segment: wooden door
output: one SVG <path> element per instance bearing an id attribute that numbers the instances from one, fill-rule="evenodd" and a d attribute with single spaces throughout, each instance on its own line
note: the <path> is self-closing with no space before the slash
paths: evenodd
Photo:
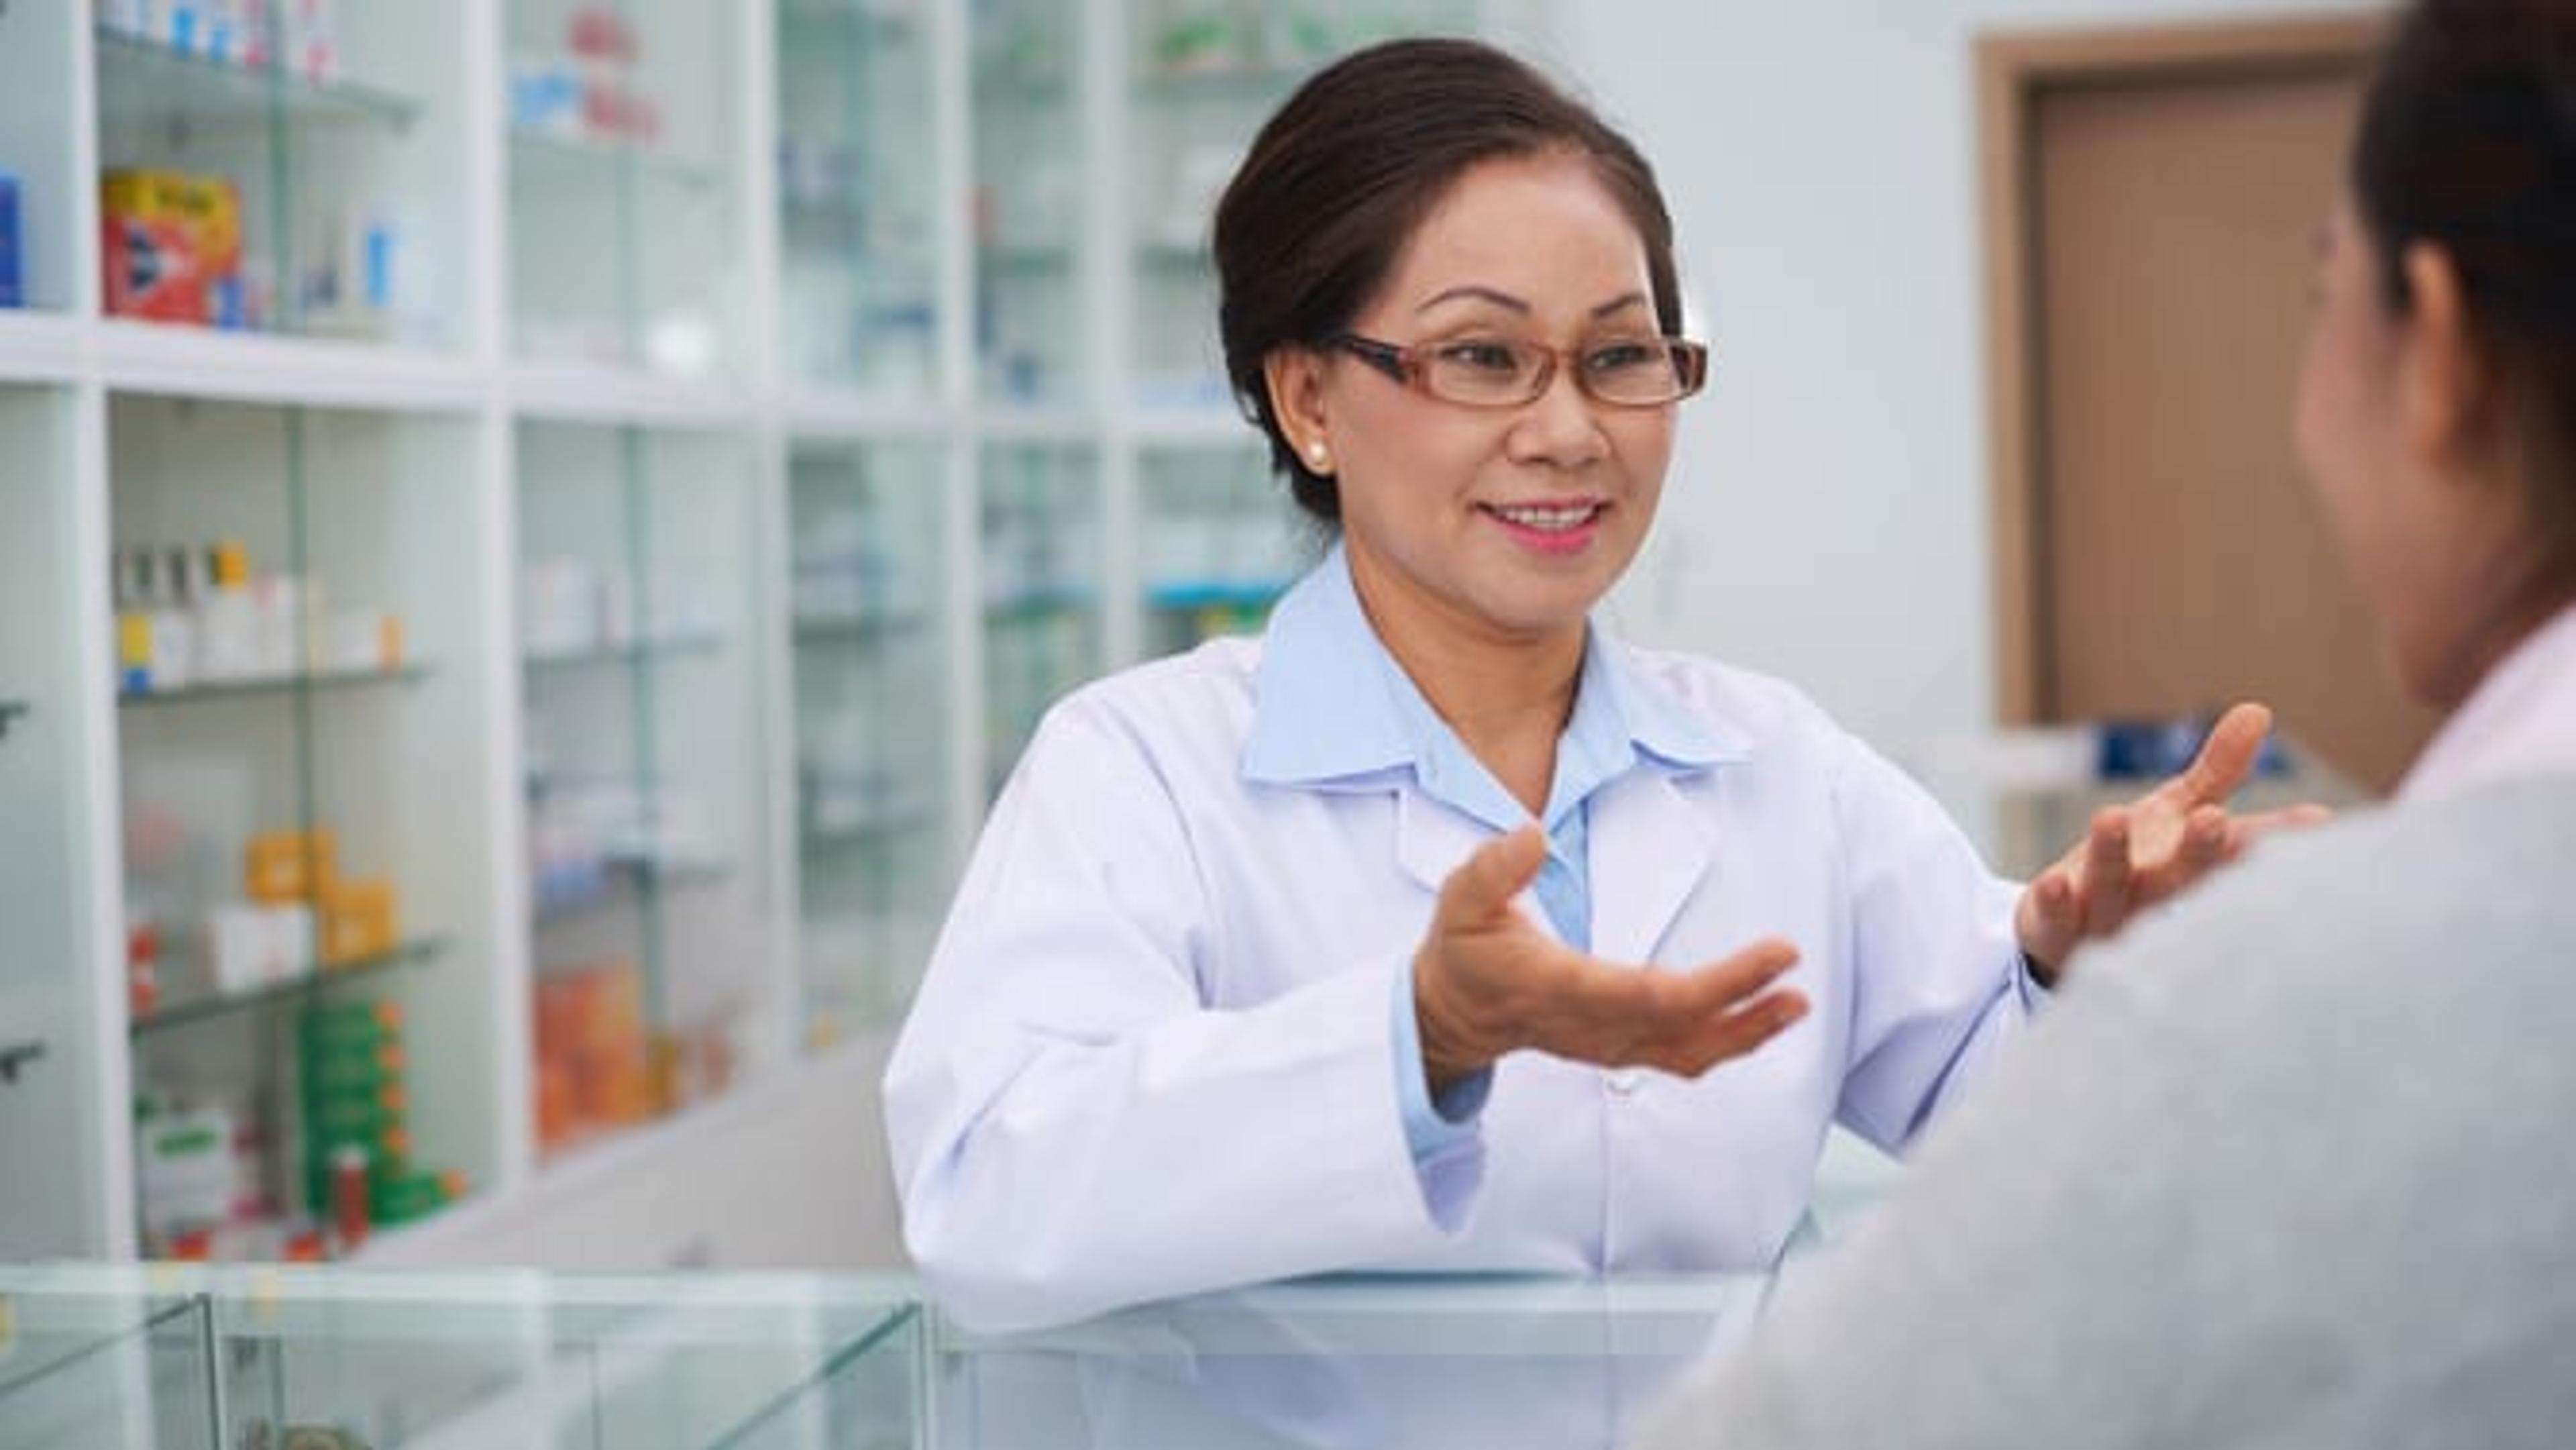
<path id="1" fill-rule="evenodd" d="M 1996 224 L 2015 233 L 2011 273 L 1996 280 L 2018 300 L 1995 386 L 2021 392 L 2016 418 L 1999 409 L 1998 464 L 2022 473 L 1998 492 L 1999 544 L 2017 551 L 2000 604 L 2025 616 L 2004 627 L 2007 718 L 2048 722 L 2179 714 L 2249 697 L 2272 703 L 2285 730 L 2354 780 L 2385 789 L 2424 742 L 2432 717 L 2400 696 L 2381 659 L 2376 627 L 2340 562 L 2293 450 L 2291 416 L 2315 235 L 2340 186 L 2368 59 L 2369 25 L 2334 22 L 2299 26 L 2225 27 L 2034 43 L 1989 42 L 1988 80 L 2011 91 L 1988 111 L 2013 129 L 2000 149 L 2014 185 Z"/>

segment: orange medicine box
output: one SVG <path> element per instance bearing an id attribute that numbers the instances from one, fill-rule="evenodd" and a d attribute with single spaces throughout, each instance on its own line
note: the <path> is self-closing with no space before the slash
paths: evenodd
<path id="1" fill-rule="evenodd" d="M 244 894 L 252 901 L 272 905 L 321 900 L 330 893 L 336 877 L 336 837 L 330 829 L 318 827 L 308 831 L 273 831 L 254 834 L 245 850 Z"/>
<path id="2" fill-rule="evenodd" d="M 391 879 L 377 878 L 333 883 L 322 892 L 319 901 L 320 958 L 326 967 L 340 966 L 394 951 L 399 933 L 397 894 Z"/>
<path id="3" fill-rule="evenodd" d="M 100 180 L 105 306 L 109 314 L 202 324 L 214 321 L 219 288 L 237 272 L 241 257 L 241 216 L 237 189 L 227 179 L 160 170 L 117 170 L 105 173 Z"/>

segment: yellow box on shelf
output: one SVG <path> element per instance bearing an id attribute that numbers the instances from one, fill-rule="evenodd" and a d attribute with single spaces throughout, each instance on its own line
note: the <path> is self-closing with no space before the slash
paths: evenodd
<path id="1" fill-rule="evenodd" d="M 318 827 L 301 831 L 271 831 L 255 834 L 245 848 L 244 894 L 254 902 L 275 905 L 321 900 L 330 893 L 336 882 L 336 836 L 329 828 Z"/>
<path id="2" fill-rule="evenodd" d="M 320 960 L 326 968 L 339 967 L 394 951 L 399 941 L 398 892 L 389 877 L 331 883 L 319 897 Z"/>

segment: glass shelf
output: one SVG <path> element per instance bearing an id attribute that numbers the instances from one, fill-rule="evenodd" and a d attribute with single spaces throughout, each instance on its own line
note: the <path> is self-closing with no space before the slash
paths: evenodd
<path id="1" fill-rule="evenodd" d="M 166 1350 L 172 1343 L 195 1339 L 198 1307 L 186 1302 L 172 1303 L 157 1295 L 61 1296 L 16 1286 L 16 1292 L 0 1294 L 0 1308 L 9 1311 L 8 1355 L 0 1361 L 0 1403 L 10 1424 L 42 1427 L 61 1418 L 63 1404 L 79 1402 L 84 1387 L 101 1407 L 110 1403 L 102 1387 L 115 1382 L 139 1351 Z M 192 1369 L 206 1368 L 183 1355 L 178 1358 Z M 173 1442 L 183 1445 L 214 1442 L 183 1438 Z"/>
<path id="2" fill-rule="evenodd" d="M 0 1266 L 0 1302 L 15 1306 L 19 1351 L 0 1375 L 0 1424 L 62 1431 L 29 1444 L 824 1447 L 853 1450 L 1030 1445 L 1575 1445 L 1614 1441 L 1690 1367 L 1739 1343 L 1762 1320 L 1773 1276 L 1374 1275 L 1301 1281 L 1174 1299 L 1032 1333 L 982 1334 L 955 1323 L 908 1277 L 674 1272 L 609 1276 L 482 1268 L 411 1272 L 341 1267 L 49 1264 Z M 110 1353 L 150 1333 L 167 1340 L 149 1353 Z"/>
<path id="3" fill-rule="evenodd" d="M 1073 265 L 1076 252 L 1067 246 L 988 246 L 979 248 L 976 254 L 978 267 L 989 275 L 1032 276 L 1063 273 Z"/>
<path id="4" fill-rule="evenodd" d="M 652 146 L 514 128 L 510 134 L 514 152 L 528 161 L 588 170 L 631 164 L 640 175 L 691 191 L 714 191 L 724 183 L 724 171 L 719 165 L 656 149 Z"/>
<path id="5" fill-rule="evenodd" d="M 1214 260 L 1210 249 L 1203 243 L 1180 244 L 1171 242 L 1153 242 L 1140 245 L 1135 251 L 1138 266 L 1153 271 L 1169 273 L 1206 271 L 1213 268 Z"/>
<path id="6" fill-rule="evenodd" d="M 884 809 L 843 824 L 807 829 L 799 839 L 807 857 L 883 846 L 938 824 L 938 813 L 926 803 Z"/>
<path id="7" fill-rule="evenodd" d="M 790 224 L 802 223 L 809 224 L 830 223 L 856 230 L 864 225 L 866 209 L 863 199 L 855 192 L 823 195 L 785 195 L 780 201 L 782 212 Z"/>
<path id="8" fill-rule="evenodd" d="M 596 873 L 583 873 L 577 885 L 566 887 L 537 886 L 531 891 L 532 920 L 539 926 L 551 925 L 602 910 L 641 891 L 666 891 L 722 884 L 733 877 L 733 869 L 723 862 L 696 860 L 665 860 L 657 856 L 611 856 L 598 861 Z"/>
<path id="9" fill-rule="evenodd" d="M 1245 63 L 1184 70 L 1146 70 L 1135 75 L 1132 88 L 1138 99 L 1151 103 L 1189 103 L 1213 101 L 1268 108 L 1320 67 L 1326 58 L 1290 63 Z"/>
<path id="10" fill-rule="evenodd" d="M 293 675 L 187 685 L 168 690 L 120 691 L 119 704 L 129 707 L 175 705 L 203 701 L 268 697 L 291 698 L 310 691 L 337 691 L 377 685 L 415 683 L 433 674 L 433 666 L 422 663 L 387 669 L 306 672 Z"/>
<path id="11" fill-rule="evenodd" d="M 197 994 L 168 1002 L 130 1022 L 129 1035 L 138 1039 L 170 1029 L 255 1009 L 277 1002 L 303 998 L 321 989 L 379 976 L 402 967 L 428 962 L 445 952 L 451 943 L 443 936 L 418 938 L 388 952 L 336 966 L 313 966 L 291 978 L 246 991 Z"/>
<path id="12" fill-rule="evenodd" d="M 1028 590 L 986 602 L 983 613 L 988 623 L 1003 626 L 1047 620 L 1092 609 L 1097 599 L 1091 590 L 1079 586 Z"/>
<path id="13" fill-rule="evenodd" d="M 973 82 L 981 103 L 992 109 L 1056 112 L 1066 108 L 1072 97 L 1071 84 L 1063 74 L 1055 72 L 1028 73 L 1001 67 L 977 70 Z"/>
<path id="14" fill-rule="evenodd" d="M 889 11 L 868 0 L 784 0 L 776 10 L 782 30 L 791 27 L 818 27 L 861 31 L 872 45 L 912 44 L 923 34 L 921 19 L 910 7 Z"/>
<path id="15" fill-rule="evenodd" d="M 0 1266 L 0 1305 L 16 1326 L 0 1371 L 0 1437 L 13 1450 L 58 1446 L 265 1447 L 269 1450 L 345 1450 L 362 1445 L 705 1447 L 900 1450 L 923 1443 L 927 1309 L 908 1280 L 690 1274 L 548 1276 L 515 1269 L 415 1271 L 262 1265 L 48 1263 Z"/>
<path id="16" fill-rule="evenodd" d="M 410 128 L 428 109 L 421 100 L 378 87 L 344 81 L 313 81 L 279 68 L 259 68 L 189 53 L 103 24 L 94 30 L 102 83 L 98 89 L 101 124 L 110 129 L 172 121 L 193 125 L 264 124 L 274 119 L 314 126 L 357 126 L 399 131 Z"/>
<path id="17" fill-rule="evenodd" d="M 720 654 L 726 644 L 723 636 L 715 634 L 686 634 L 651 640 L 567 650 L 536 650 L 523 653 L 522 666 L 531 671 L 552 671 L 611 665 L 633 666 L 654 658 Z"/>
<path id="18" fill-rule="evenodd" d="M 947 898 L 954 878 L 941 793 L 958 731 L 933 703 L 946 695 L 950 664 L 944 639 L 943 444 L 916 441 L 812 442 L 798 444 L 790 456 L 795 696 L 798 958 L 803 1043 L 820 1051 L 861 1025 L 889 1023 L 904 1006 L 928 956 L 935 906 Z"/>
<path id="19" fill-rule="evenodd" d="M 794 637 L 799 644 L 822 644 L 856 642 L 874 642 L 918 633 L 930 623 L 929 614 L 919 611 L 841 614 L 818 614 L 799 617 L 794 623 Z"/>

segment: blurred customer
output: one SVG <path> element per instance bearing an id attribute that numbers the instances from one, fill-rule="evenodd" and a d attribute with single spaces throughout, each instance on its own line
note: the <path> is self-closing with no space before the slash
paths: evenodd
<path id="1" fill-rule="evenodd" d="M 2576 1434 L 2576 816 L 2576 5 L 2566 0 L 2424 0 L 2399 22 L 2368 95 L 2344 199 L 2326 225 L 2296 421 L 2300 451 L 2405 687 L 2448 717 L 2389 809 L 2267 852 L 2172 916 L 2085 954 L 2080 982 L 1971 1109 L 1937 1132 L 1906 1187 L 1848 1246 L 1787 1287 L 1758 1335 L 1668 1404 L 1645 1445 L 1685 1446 L 2566 1446 Z"/>

